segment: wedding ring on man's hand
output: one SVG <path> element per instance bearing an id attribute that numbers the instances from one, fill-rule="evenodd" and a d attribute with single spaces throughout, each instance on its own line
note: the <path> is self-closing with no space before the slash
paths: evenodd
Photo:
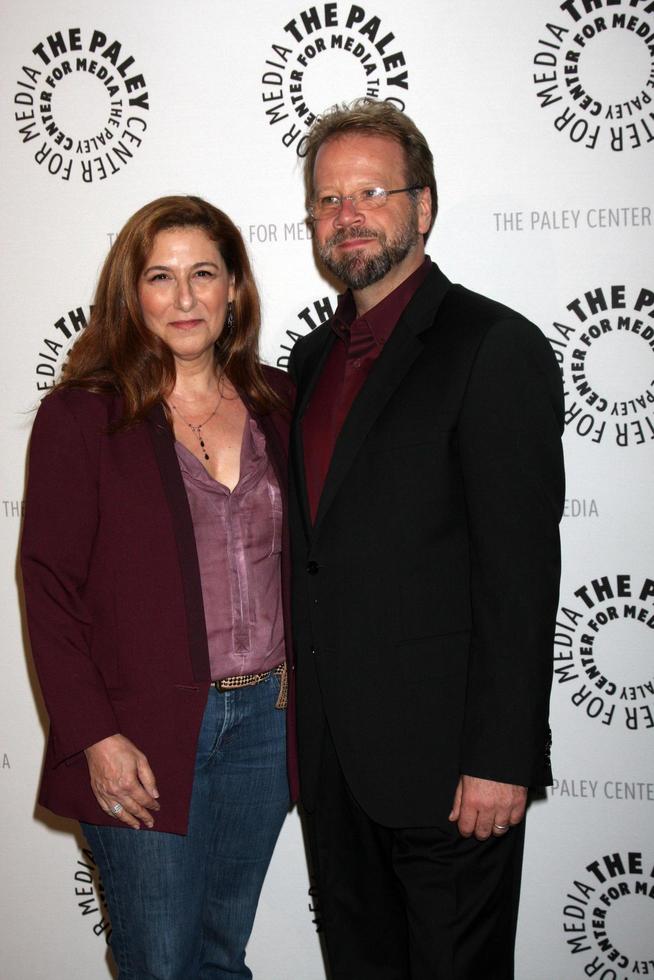
<path id="1" fill-rule="evenodd" d="M 501 831 L 505 831 L 509 829 L 509 825 L 504 825 L 494 824 L 494 829 Z"/>
<path id="2" fill-rule="evenodd" d="M 115 802 L 110 808 L 111 814 L 116 817 L 121 813 L 123 809 L 123 805 L 119 802 Z"/>

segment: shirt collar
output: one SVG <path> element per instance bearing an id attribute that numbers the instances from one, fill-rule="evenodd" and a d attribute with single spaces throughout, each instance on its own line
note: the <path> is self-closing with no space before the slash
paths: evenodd
<path id="1" fill-rule="evenodd" d="M 415 293 L 424 281 L 432 266 L 431 257 L 425 256 L 424 262 L 409 276 L 375 306 L 357 318 L 354 298 L 350 289 L 339 296 L 336 310 L 331 322 L 332 328 L 339 338 L 348 344 L 353 324 L 358 321 L 357 326 L 368 329 L 377 345 L 382 348 L 392 333 L 404 310 Z"/>

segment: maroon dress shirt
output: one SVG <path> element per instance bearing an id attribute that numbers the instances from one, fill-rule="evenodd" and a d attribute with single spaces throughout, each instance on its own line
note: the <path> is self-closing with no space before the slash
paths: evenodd
<path id="1" fill-rule="evenodd" d="M 340 296 L 336 312 L 331 323 L 337 338 L 330 351 L 302 420 L 306 482 L 312 522 L 315 522 L 320 499 L 338 436 L 353 403 L 411 298 L 425 279 L 431 267 L 431 260 L 427 256 L 421 266 L 374 307 L 361 317 L 357 317 L 354 299 L 350 290 Z"/>

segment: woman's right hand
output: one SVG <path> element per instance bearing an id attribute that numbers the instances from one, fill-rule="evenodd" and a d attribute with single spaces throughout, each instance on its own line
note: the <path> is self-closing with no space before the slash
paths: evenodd
<path id="1" fill-rule="evenodd" d="M 155 778 L 145 755 L 128 739 L 122 735 L 114 734 L 92 745 L 85 750 L 90 776 L 92 790 L 103 811 L 135 829 L 140 829 L 141 822 L 151 829 L 155 823 L 151 812 L 160 810 Z M 115 813 L 115 804 L 120 804 L 121 810 Z"/>

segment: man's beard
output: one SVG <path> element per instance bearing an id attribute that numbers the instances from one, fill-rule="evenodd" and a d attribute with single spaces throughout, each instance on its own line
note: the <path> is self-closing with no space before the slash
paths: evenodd
<path id="1" fill-rule="evenodd" d="M 402 261 L 419 240 L 417 207 L 412 207 L 406 222 L 400 229 L 396 237 L 389 240 L 384 232 L 357 226 L 342 230 L 322 244 L 317 246 L 318 253 L 326 266 L 331 272 L 353 290 L 361 290 L 383 279 L 391 269 Z M 344 253 L 340 259 L 334 259 L 333 248 L 346 241 L 359 238 L 375 238 L 381 247 L 375 255 L 365 255 L 365 249 Z"/>

